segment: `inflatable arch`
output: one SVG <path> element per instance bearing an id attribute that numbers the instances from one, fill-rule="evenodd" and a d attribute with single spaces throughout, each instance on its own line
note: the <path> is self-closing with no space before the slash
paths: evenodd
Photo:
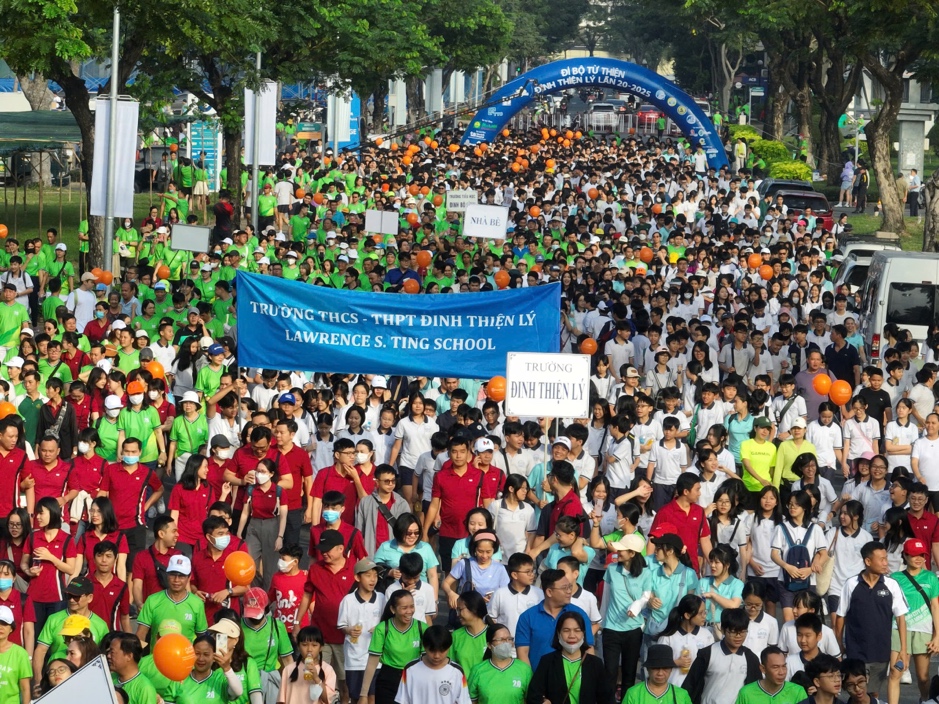
<path id="1" fill-rule="evenodd" d="M 671 82 L 651 71 L 635 64 L 611 58 L 586 57 L 560 60 L 539 66 L 504 85 L 490 100 L 491 106 L 480 109 L 473 118 L 462 138 L 462 144 L 473 145 L 483 142 L 492 143 L 513 116 L 533 102 L 538 95 L 546 95 L 570 88 L 588 87 L 613 89 L 630 93 L 660 109 L 677 125 L 691 144 L 703 146 L 710 167 L 717 169 L 728 166 L 726 154 L 713 123 L 696 104 L 693 99 Z"/>

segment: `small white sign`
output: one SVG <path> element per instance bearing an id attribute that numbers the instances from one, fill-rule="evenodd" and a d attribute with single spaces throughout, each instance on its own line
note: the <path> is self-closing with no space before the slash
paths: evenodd
<path id="1" fill-rule="evenodd" d="M 397 211 L 365 210 L 365 232 L 390 235 L 397 235 L 399 224 Z"/>
<path id="2" fill-rule="evenodd" d="M 506 370 L 507 390 L 505 404 L 506 415 L 527 417 L 584 418 L 589 416 L 590 378 L 591 360 L 590 355 L 550 353 L 508 353 Z"/>
<path id="3" fill-rule="evenodd" d="M 472 205 L 467 208 L 464 220 L 463 234 L 467 237 L 477 237 L 491 239 L 505 239 L 508 223 L 508 208 L 498 206 L 480 205 Z"/>
<path id="4" fill-rule="evenodd" d="M 116 704 L 120 701 L 115 693 L 108 665 L 105 656 L 101 655 L 90 661 L 75 672 L 68 679 L 52 689 L 40 698 L 33 700 L 37 704 L 73 704 L 76 700 L 90 702 L 97 704 Z"/>
<path id="5" fill-rule="evenodd" d="M 452 190 L 447 192 L 446 207 L 447 211 L 461 212 L 465 212 L 469 206 L 478 204 L 479 198 L 477 192 L 473 189 L 465 189 L 461 190 Z"/>
<path id="6" fill-rule="evenodd" d="M 175 250 L 181 250 L 195 252 L 207 252 L 209 249 L 212 227 L 177 224 L 172 227 L 172 248 Z"/>

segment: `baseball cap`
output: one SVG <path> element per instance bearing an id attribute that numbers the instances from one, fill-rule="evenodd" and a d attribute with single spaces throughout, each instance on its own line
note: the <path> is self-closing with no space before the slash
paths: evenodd
<path id="1" fill-rule="evenodd" d="M 651 538 L 651 542 L 657 546 L 667 547 L 668 546 L 672 547 L 676 553 L 681 553 L 684 547 L 681 537 L 675 533 L 664 533 L 666 534 Z"/>
<path id="2" fill-rule="evenodd" d="M 565 436 L 558 436 L 554 441 L 551 446 L 559 444 L 565 446 L 569 450 L 571 450 L 571 443 L 569 438 Z"/>
<path id="3" fill-rule="evenodd" d="M 360 574 L 368 571 L 377 568 L 377 564 L 369 558 L 365 557 L 356 562 L 354 569 L 354 574 Z"/>
<path id="4" fill-rule="evenodd" d="M 378 388 L 383 389 L 387 389 L 387 379 L 383 376 L 379 375 L 373 377 L 371 385 L 373 389 Z"/>
<path id="5" fill-rule="evenodd" d="M 223 346 L 217 343 L 213 343 L 207 350 L 207 353 L 211 356 L 220 354 L 224 354 L 224 350 Z"/>
<path id="6" fill-rule="evenodd" d="M 9 625 L 13 625 L 15 620 L 14 615 L 12 611 L 9 607 L 5 606 L 0 606 L 0 622 L 5 623 Z"/>
<path id="7" fill-rule="evenodd" d="M 78 577 L 72 580 L 65 589 L 66 594 L 80 596 L 93 594 L 94 589 L 90 579 Z"/>
<path id="8" fill-rule="evenodd" d="M 85 272 L 81 277 L 81 282 L 90 281 L 97 281 L 97 277 L 90 272 Z"/>
<path id="9" fill-rule="evenodd" d="M 166 282 L 160 281 L 155 284 L 154 283 L 153 289 L 156 290 L 167 290 Z"/>
<path id="10" fill-rule="evenodd" d="M 676 526 L 669 522 L 664 522 L 657 525 L 650 530 L 650 538 L 657 538 L 670 533 L 677 534 L 678 530 Z"/>
<path id="11" fill-rule="evenodd" d="M 929 551 L 924 541 L 918 538 L 909 538 L 904 544 L 903 553 L 910 556 L 921 556 L 928 557 Z"/>
<path id="12" fill-rule="evenodd" d="M 292 393 L 285 393 L 280 396 L 279 401 L 280 404 L 285 404 L 296 405 L 297 401 L 296 396 Z"/>
<path id="13" fill-rule="evenodd" d="M 59 632 L 59 636 L 72 637 L 80 635 L 86 630 L 91 631 L 91 624 L 90 619 L 84 616 L 76 614 L 72 614 L 65 619 Z"/>
<path id="14" fill-rule="evenodd" d="M 59 243 L 55 246 L 55 250 L 60 251 L 67 251 L 67 245 L 63 243 Z"/>
<path id="15" fill-rule="evenodd" d="M 136 379 L 127 385 L 127 394 L 140 394 L 146 392 L 146 388 L 142 382 Z"/>
<path id="16" fill-rule="evenodd" d="M 485 452 L 494 452 L 494 445 L 491 440 L 485 437 L 481 437 L 476 440 L 475 447 L 475 451 L 477 454 Z"/>
<path id="17" fill-rule="evenodd" d="M 110 395 L 104 400 L 104 405 L 106 410 L 111 410 L 118 409 L 123 407 L 122 401 L 120 397 L 115 395 Z"/>
<path id="18" fill-rule="evenodd" d="M 216 434 L 212 439 L 210 443 L 211 447 L 226 448 L 230 448 L 232 445 L 230 440 L 226 436 L 221 434 Z"/>
<path id="19" fill-rule="evenodd" d="M 214 343 L 215 345 L 214 339 L 208 336 L 203 336 L 200 340 L 200 347 L 204 350 L 208 350 Z"/>
<path id="20" fill-rule="evenodd" d="M 181 555 L 175 555 L 170 558 L 166 569 L 167 573 L 178 573 L 187 576 L 191 574 L 191 563 L 188 557 Z"/>
<path id="21" fill-rule="evenodd" d="M 235 622 L 227 618 L 223 618 L 213 625 L 208 628 L 208 631 L 226 635 L 230 638 L 239 638 L 241 635 L 241 629 Z"/>
<path id="22" fill-rule="evenodd" d="M 342 535 L 338 530 L 329 529 L 322 532 L 317 546 L 317 550 L 322 553 L 331 550 L 336 547 L 344 544 L 344 539 Z"/>
<path id="23" fill-rule="evenodd" d="M 25 361 L 21 356 L 15 356 L 9 360 L 5 365 L 9 367 L 22 368 Z"/>
<path id="24" fill-rule="evenodd" d="M 111 324 L 112 330 L 117 330 L 126 329 L 127 325 L 121 320 L 116 320 Z"/>
<path id="25" fill-rule="evenodd" d="M 802 416 L 798 416 L 791 424 L 791 428 L 800 428 L 804 429 L 807 427 L 806 420 Z"/>
<path id="26" fill-rule="evenodd" d="M 610 542 L 609 547 L 615 550 L 630 550 L 637 553 L 644 553 L 645 549 L 645 542 L 640 535 L 635 533 L 631 534 L 623 535 L 619 541 Z"/>
<path id="27" fill-rule="evenodd" d="M 637 369 L 633 368 L 629 368 L 625 374 L 626 378 L 639 378 L 640 375 Z"/>
<path id="28" fill-rule="evenodd" d="M 268 597 L 265 591 L 259 587 L 253 587 L 246 592 L 244 598 L 244 606 L 243 613 L 244 617 L 252 619 L 258 619 L 262 618 L 269 603 Z"/>
<path id="29" fill-rule="evenodd" d="M 753 427 L 758 428 L 771 428 L 772 425 L 769 419 L 764 416 L 760 416 L 755 418 L 753 422 Z"/>
<path id="30" fill-rule="evenodd" d="M 138 338 L 145 337 L 149 339 L 149 333 L 145 330 L 136 330 L 135 337 Z"/>

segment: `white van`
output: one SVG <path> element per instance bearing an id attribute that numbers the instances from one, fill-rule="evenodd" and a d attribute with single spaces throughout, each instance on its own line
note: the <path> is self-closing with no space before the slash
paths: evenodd
<path id="1" fill-rule="evenodd" d="M 860 308 L 860 332 L 864 340 L 865 352 L 873 364 L 880 364 L 884 328 L 889 322 L 910 331 L 922 350 L 930 327 L 939 319 L 939 253 L 891 251 L 874 252 L 862 292 Z"/>

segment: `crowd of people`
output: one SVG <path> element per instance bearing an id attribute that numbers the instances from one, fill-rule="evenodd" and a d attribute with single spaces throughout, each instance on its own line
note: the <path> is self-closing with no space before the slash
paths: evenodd
<path id="1" fill-rule="evenodd" d="M 939 647 L 939 505 L 939 426 L 935 391 L 939 337 L 917 342 L 906 329 L 887 328 L 879 360 L 866 359 L 850 290 L 832 290 L 838 235 L 809 212 L 791 218 L 782 202 L 757 196 L 760 172 L 710 168 L 699 147 L 670 140 L 599 141 L 544 129 L 472 148 L 446 148 L 448 134 L 374 146 L 324 163 L 293 142 L 258 187 L 242 182 L 248 208 L 258 207 L 259 228 L 242 227 L 225 188 L 218 195 L 211 252 L 173 249 L 172 227 L 198 217 L 179 212 L 193 189 L 170 180 L 165 200 L 139 223 L 125 219 L 115 237 L 115 276 L 70 260 L 54 229 L 38 240 L 5 239 L 0 316 L 0 702 L 26 702 L 58 686 L 99 654 L 106 655 L 121 700 L 132 704 L 226 702 L 245 704 L 415 704 L 429 702 L 628 704 L 832 704 L 844 690 L 851 704 L 898 703 L 902 677 L 914 671 L 920 701 L 930 699 L 929 661 Z M 559 348 L 565 354 L 594 348 L 588 418 L 512 418 L 479 380 L 239 367 L 236 297 L 237 270 L 333 288 L 401 293 L 412 280 L 426 293 L 469 295 L 482 290 L 560 284 Z M 504 241 L 462 238 L 460 213 L 446 212 L 446 191 L 470 188 L 510 212 Z M 170 633 L 192 640 L 196 666 L 181 683 L 164 676 L 150 648 Z M 402 226 L 395 237 L 365 233 L 362 213 L 372 208 L 398 211 Z M 248 552 L 258 568 L 252 585 L 231 584 L 223 563 L 235 551 Z M 850 383 L 853 398 L 839 405 L 817 392 L 819 375 Z"/>

